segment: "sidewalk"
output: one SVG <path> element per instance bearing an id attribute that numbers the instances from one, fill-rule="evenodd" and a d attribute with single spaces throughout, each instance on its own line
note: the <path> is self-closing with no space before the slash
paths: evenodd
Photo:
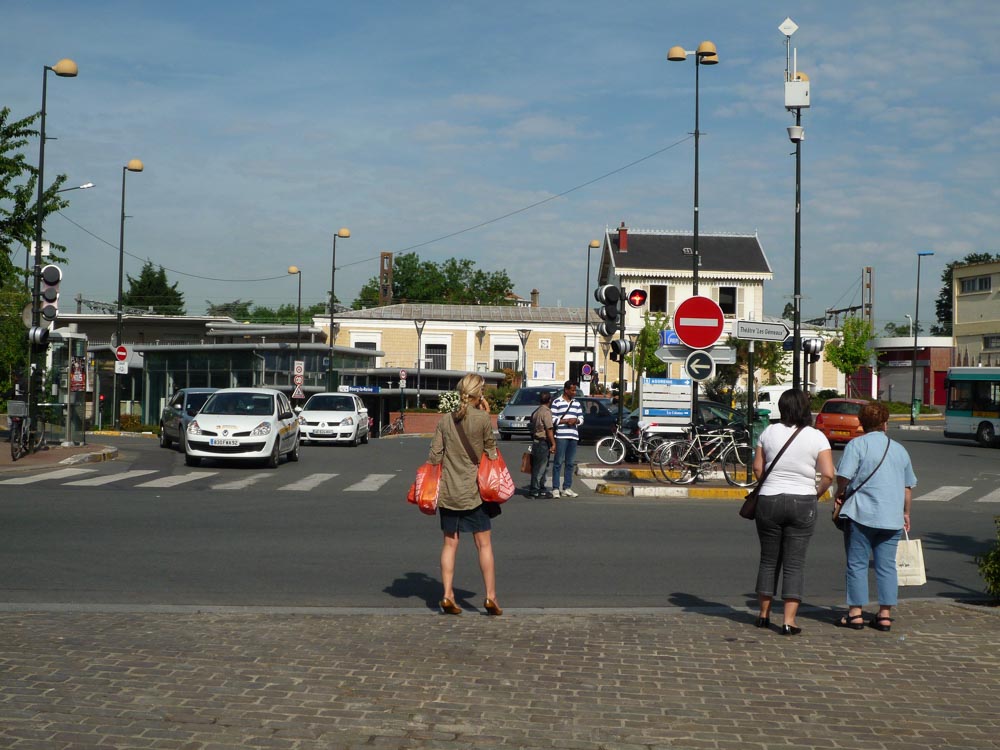
<path id="1" fill-rule="evenodd" d="M 62 463 L 81 463 L 112 460 L 116 457 L 118 452 L 117 448 L 96 443 L 64 447 L 56 445 L 46 447 L 42 450 L 22 457 L 15 462 L 11 457 L 10 446 L 7 435 L 0 435 L 0 473 L 28 470 L 35 468 L 45 468 Z"/>
<path id="2" fill-rule="evenodd" d="M 594 750 L 673 748 L 855 748 L 863 750 L 934 748 L 1000 748 L 1000 610 L 935 600 L 906 600 L 890 633 L 844 630 L 831 626 L 832 612 L 804 607 L 798 618 L 804 634 L 793 638 L 754 628 L 750 611 L 719 606 L 649 610 L 518 611 L 515 602 L 502 602 L 510 609 L 498 619 L 467 611 L 460 617 L 439 616 L 428 609 L 372 611 L 310 610 L 0 606 L 0 746 L 7 748 L 164 748 L 190 750 L 380 748 L 552 748 Z"/>

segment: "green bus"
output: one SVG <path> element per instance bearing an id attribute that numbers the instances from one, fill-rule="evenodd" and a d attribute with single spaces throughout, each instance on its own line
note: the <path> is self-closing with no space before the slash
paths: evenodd
<path id="1" fill-rule="evenodd" d="M 948 371 L 945 383 L 947 394 L 944 437 L 951 438 L 975 440 L 985 447 L 1000 447 L 998 439 L 1000 432 L 1000 367 L 951 367 Z"/>

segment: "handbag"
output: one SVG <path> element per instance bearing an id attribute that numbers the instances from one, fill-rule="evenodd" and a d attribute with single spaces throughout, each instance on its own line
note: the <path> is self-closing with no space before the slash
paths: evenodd
<path id="1" fill-rule="evenodd" d="M 887 436 L 887 443 L 885 451 L 879 462 L 871 473 L 860 484 L 848 491 L 841 497 L 835 498 L 832 516 L 832 521 L 838 530 L 842 531 L 846 530 L 846 518 L 841 516 L 841 511 L 844 504 L 848 498 L 854 494 L 866 483 L 870 480 L 878 470 L 884 461 L 891 445 L 891 439 Z"/>
<path id="2" fill-rule="evenodd" d="M 896 558 L 896 567 L 899 586 L 912 586 L 925 584 L 927 582 L 921 539 L 910 539 L 908 533 L 904 529 L 905 540 L 900 540 L 897 547 Z"/>
<path id="3" fill-rule="evenodd" d="M 416 504 L 421 512 L 432 516 L 436 513 L 440 487 L 442 464 L 434 464 L 424 463 L 417 469 L 416 478 L 409 488 L 407 499 L 409 503 Z"/>
<path id="4" fill-rule="evenodd" d="M 754 520 L 760 491 L 767 477 L 777 462 L 785 451 L 801 431 L 804 427 L 798 427 L 792 434 L 769 465 L 765 469 L 754 488 L 745 497 L 744 501 L 739 510 L 739 515 L 749 520 Z"/>
<path id="5" fill-rule="evenodd" d="M 481 460 L 477 460 L 471 444 L 465 432 L 463 422 L 455 422 L 455 427 L 472 463 L 478 466 L 477 475 L 477 482 L 481 499 L 485 502 L 498 503 L 503 503 L 514 494 L 516 487 L 505 462 L 498 449 L 496 459 L 490 459 L 488 455 L 484 454 Z"/>
<path id="6" fill-rule="evenodd" d="M 520 469 L 522 473 L 532 473 L 532 454 L 529 449 L 522 454 L 521 463 Z"/>

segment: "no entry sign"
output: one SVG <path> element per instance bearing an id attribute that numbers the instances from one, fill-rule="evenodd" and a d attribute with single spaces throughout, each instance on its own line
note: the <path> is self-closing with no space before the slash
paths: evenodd
<path id="1" fill-rule="evenodd" d="M 128 357 L 128 351 L 127 347 L 123 345 L 119 345 L 115 350 L 115 356 L 118 361 L 125 361 Z"/>
<path id="2" fill-rule="evenodd" d="M 674 331 L 683 344 L 694 349 L 705 349 L 715 344 L 722 332 L 724 323 L 723 312 L 717 303 L 708 297 L 695 296 L 685 300 L 677 307 L 674 317 Z"/>

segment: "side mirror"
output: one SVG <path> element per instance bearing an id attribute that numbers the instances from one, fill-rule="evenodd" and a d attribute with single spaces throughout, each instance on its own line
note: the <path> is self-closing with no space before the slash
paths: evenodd
<path id="1" fill-rule="evenodd" d="M 289 419 L 293 419 L 295 415 L 290 411 L 286 412 L 284 412 L 279 414 L 279 419 L 284 420 Z"/>
<path id="2" fill-rule="evenodd" d="M 295 406 L 293 410 L 295 414 L 300 414 L 303 410 L 301 406 Z"/>

